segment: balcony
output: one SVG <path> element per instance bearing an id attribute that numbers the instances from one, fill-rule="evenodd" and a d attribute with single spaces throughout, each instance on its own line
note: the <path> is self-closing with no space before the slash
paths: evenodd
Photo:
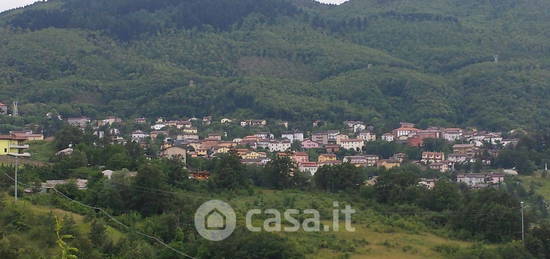
<path id="1" fill-rule="evenodd" d="M 27 158 L 31 157 L 31 154 L 29 153 L 8 153 L 9 156 L 17 157 L 22 158 Z"/>
<path id="2" fill-rule="evenodd" d="M 17 144 L 11 144 L 9 145 L 10 149 L 28 149 L 29 147 L 29 145 Z"/>

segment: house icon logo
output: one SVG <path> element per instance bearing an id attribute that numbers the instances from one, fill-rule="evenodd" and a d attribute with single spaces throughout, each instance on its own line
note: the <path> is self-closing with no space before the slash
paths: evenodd
<path id="1" fill-rule="evenodd" d="M 226 225 L 226 216 L 222 213 L 216 208 L 210 212 L 206 217 L 205 224 L 205 228 L 209 230 L 221 230 L 225 229 Z"/>
<path id="2" fill-rule="evenodd" d="M 225 239 L 230 236 L 235 229 L 236 225 L 236 216 L 232 207 L 228 204 L 222 201 L 216 200 L 212 200 L 202 204 L 195 213 L 194 221 L 196 229 L 200 235 L 206 239 L 213 241 L 220 241 Z"/>

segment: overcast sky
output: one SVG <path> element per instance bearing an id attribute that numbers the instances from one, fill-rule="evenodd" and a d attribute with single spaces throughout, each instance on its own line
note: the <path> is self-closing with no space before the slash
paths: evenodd
<path id="1" fill-rule="evenodd" d="M 29 4 L 31 4 L 37 1 L 38 0 L 0 0 L 0 12 L 11 9 L 28 5 Z"/>
<path id="2" fill-rule="evenodd" d="M 22 7 L 37 1 L 38 0 L 0 0 L 0 12 L 11 9 L 19 7 Z M 338 4 L 348 1 L 346 0 L 318 0 L 319 2 L 328 3 Z"/>
<path id="3" fill-rule="evenodd" d="M 316 0 L 323 3 L 339 4 L 343 3 L 344 2 L 349 1 L 347 0 Z"/>

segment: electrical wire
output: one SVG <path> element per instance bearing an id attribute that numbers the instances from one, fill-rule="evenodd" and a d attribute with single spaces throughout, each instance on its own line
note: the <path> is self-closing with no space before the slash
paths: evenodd
<path id="1" fill-rule="evenodd" d="M 102 208 L 88 205 L 81 202 L 73 199 L 69 197 L 54 187 L 52 189 L 58 194 L 63 197 L 74 202 L 83 206 L 91 209 L 100 211 L 116 223 L 122 226 L 127 229 L 131 229 L 131 227 L 121 222 L 107 212 Z M 135 233 L 153 240 L 176 253 L 185 257 L 193 259 L 197 259 L 196 258 L 185 253 L 170 246 L 157 237 L 149 235 L 139 231 L 134 230 Z M 22 186 L 33 187 L 33 186 L 19 182 L 17 184 Z M 15 182 L 15 179 L 8 175 L 9 174 L 4 173 L 4 175 L 11 179 L 11 180 Z"/>

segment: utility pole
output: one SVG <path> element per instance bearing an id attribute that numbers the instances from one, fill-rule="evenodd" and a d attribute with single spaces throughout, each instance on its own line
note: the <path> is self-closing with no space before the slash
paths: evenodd
<path id="1" fill-rule="evenodd" d="M 521 221 L 522 227 L 522 241 L 524 244 L 525 239 L 525 235 L 524 222 L 524 202 L 522 201 L 520 202 L 521 206 L 521 219 L 522 223 Z"/>
<path id="2" fill-rule="evenodd" d="M 18 158 L 16 155 L 15 160 L 15 200 L 17 203 L 18 197 Z"/>
<path id="3" fill-rule="evenodd" d="M 12 156 L 15 158 L 15 173 L 14 177 L 15 181 L 14 192 L 15 201 L 19 200 L 18 199 L 18 162 L 19 158 L 18 154 L 10 153 L 7 155 Z"/>

